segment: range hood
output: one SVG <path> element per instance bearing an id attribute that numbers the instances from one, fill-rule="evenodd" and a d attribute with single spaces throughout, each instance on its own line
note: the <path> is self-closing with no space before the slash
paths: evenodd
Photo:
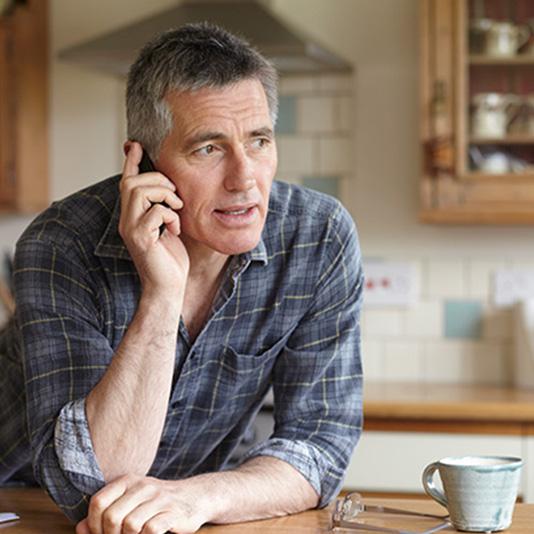
<path id="1" fill-rule="evenodd" d="M 244 37 L 274 63 L 280 73 L 348 72 L 352 69 L 351 65 L 345 60 L 330 52 L 313 40 L 292 29 L 269 10 L 265 3 L 257 0 L 187 0 L 170 9 L 120 28 L 91 40 L 63 50 L 59 54 L 60 58 L 102 70 L 115 75 L 125 76 L 139 49 L 157 33 L 192 22 L 208 21 L 219 25 L 232 32 Z"/>

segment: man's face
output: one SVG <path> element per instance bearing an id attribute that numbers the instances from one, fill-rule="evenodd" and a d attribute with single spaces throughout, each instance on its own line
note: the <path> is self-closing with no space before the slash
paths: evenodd
<path id="1" fill-rule="evenodd" d="M 176 184 L 178 196 L 184 201 L 184 207 L 179 211 L 182 233 L 190 244 L 211 249 L 227 255 L 238 254 L 253 249 L 259 242 L 267 214 L 269 194 L 277 163 L 277 155 L 267 101 L 262 85 L 258 80 L 247 80 L 222 88 L 206 88 L 193 92 L 172 92 L 166 98 L 174 117 L 174 128 L 165 140 L 155 166 Z"/>

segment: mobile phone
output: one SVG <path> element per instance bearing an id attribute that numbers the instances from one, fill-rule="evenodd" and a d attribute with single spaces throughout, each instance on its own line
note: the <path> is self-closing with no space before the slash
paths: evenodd
<path id="1" fill-rule="evenodd" d="M 139 172 L 141 173 L 152 172 L 156 172 L 156 169 L 152 161 L 147 152 L 143 148 L 143 153 L 142 158 L 139 164 Z M 161 235 L 165 229 L 165 224 L 162 224 L 159 229 L 159 235 Z M 162 206 L 169 207 L 166 202 L 161 202 Z"/>
<path id="2" fill-rule="evenodd" d="M 147 152 L 143 149 L 143 153 L 142 158 L 139 164 L 139 171 L 140 173 L 151 172 L 155 172 L 156 170 L 154 165 L 152 161 Z"/>

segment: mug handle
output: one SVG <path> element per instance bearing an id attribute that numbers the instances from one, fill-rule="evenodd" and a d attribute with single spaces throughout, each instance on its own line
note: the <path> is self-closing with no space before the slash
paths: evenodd
<path id="1" fill-rule="evenodd" d="M 526 44 L 529 40 L 532 34 L 532 31 L 528 25 L 525 24 L 523 25 L 518 26 L 518 30 L 519 44 L 518 48 L 520 48 Z"/>
<path id="2" fill-rule="evenodd" d="M 438 489 L 435 485 L 433 480 L 434 474 L 437 470 L 439 466 L 439 462 L 433 462 L 427 466 L 424 470 L 422 477 L 422 481 L 425 492 L 432 498 L 438 502 L 438 503 L 447 508 L 447 501 L 445 496 L 443 492 Z"/>

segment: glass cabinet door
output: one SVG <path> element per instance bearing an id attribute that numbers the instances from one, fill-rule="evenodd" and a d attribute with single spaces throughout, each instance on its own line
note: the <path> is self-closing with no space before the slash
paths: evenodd
<path id="1" fill-rule="evenodd" d="M 421 140 L 423 159 L 420 221 L 432 223 L 534 224 L 534 0 L 421 0 L 421 109 Z"/>
<path id="2" fill-rule="evenodd" d="M 467 124 L 463 125 L 466 131 L 466 153 L 462 155 L 463 171 L 474 178 L 496 175 L 512 179 L 522 176 L 534 181 L 534 2 L 530 0 L 468 0 L 465 27 L 467 49 L 466 64 L 462 70 L 465 77 L 464 88 Z"/>

